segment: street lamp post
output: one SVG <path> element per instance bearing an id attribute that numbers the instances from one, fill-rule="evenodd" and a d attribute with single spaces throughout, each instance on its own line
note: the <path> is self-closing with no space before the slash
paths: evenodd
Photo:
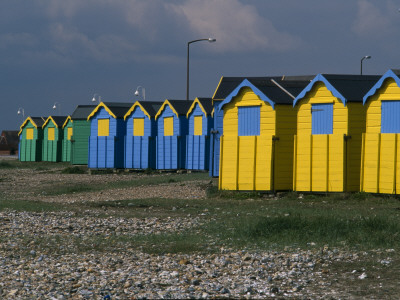
<path id="1" fill-rule="evenodd" d="M 203 38 L 205 39 L 200 39 L 189 41 L 187 44 L 187 87 L 186 96 L 186 100 L 189 100 L 189 48 L 190 44 L 197 42 L 203 41 L 214 42 L 217 40 L 213 38 Z"/>
<path id="2" fill-rule="evenodd" d="M 21 107 L 19 107 L 17 113 L 18 115 L 22 114 L 22 116 L 23 122 L 25 120 L 24 115 L 24 109 Z"/>
<path id="3" fill-rule="evenodd" d="M 135 96 L 139 96 L 140 92 L 139 94 L 139 89 L 141 89 L 142 93 L 143 100 L 145 101 L 145 88 L 141 87 L 143 86 L 138 86 L 136 89 L 135 94 L 134 92 Z"/>
<path id="4" fill-rule="evenodd" d="M 361 59 L 360 68 L 360 75 L 363 75 L 363 60 L 368 59 L 369 59 L 372 57 L 368 55 L 366 56 L 365 56 Z"/>
<path id="5" fill-rule="evenodd" d="M 93 95 L 93 97 L 91 101 L 94 103 L 98 101 L 99 105 L 101 101 L 101 96 L 96 93 Z"/>
<path id="6" fill-rule="evenodd" d="M 52 105 L 54 106 L 52 107 L 54 110 L 58 108 L 59 115 L 61 115 L 60 112 L 60 107 L 61 107 L 60 103 L 56 102 Z"/>

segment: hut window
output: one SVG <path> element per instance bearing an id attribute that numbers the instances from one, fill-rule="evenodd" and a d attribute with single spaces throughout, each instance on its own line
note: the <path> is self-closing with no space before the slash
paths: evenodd
<path id="1" fill-rule="evenodd" d="M 98 119 L 98 136 L 109 136 L 109 119 Z"/>
<path id="2" fill-rule="evenodd" d="M 202 116 L 195 116 L 194 119 L 194 135 L 202 135 L 202 118 L 203 120 Z"/>
<path id="3" fill-rule="evenodd" d="M 332 134 L 333 132 L 333 103 L 328 103 L 330 104 L 312 104 L 311 108 L 312 120 L 312 134 Z"/>
<path id="4" fill-rule="evenodd" d="M 396 100 L 397 101 L 382 101 L 381 108 L 381 133 L 400 133 L 400 117 L 399 119 L 400 111 L 400 101 Z"/>
<path id="5" fill-rule="evenodd" d="M 173 117 L 165 117 L 164 120 L 164 136 L 172 136 L 173 134 Z"/>
<path id="6" fill-rule="evenodd" d="M 260 135 L 260 107 L 258 106 L 251 106 L 247 107 L 238 107 L 238 135 L 241 136 L 253 136 Z"/>
<path id="7" fill-rule="evenodd" d="M 55 131 L 54 127 L 50 127 L 52 128 L 48 128 L 48 140 L 54 140 L 55 138 Z"/>
<path id="8" fill-rule="evenodd" d="M 68 127 L 67 130 L 67 139 L 70 140 L 71 140 L 71 139 L 73 132 L 73 128 L 72 127 Z"/>
<path id="9" fill-rule="evenodd" d="M 134 118 L 133 121 L 133 136 L 144 136 L 144 118 Z"/>
<path id="10" fill-rule="evenodd" d="M 26 131 L 26 139 L 29 140 L 33 140 L 33 128 L 27 128 Z"/>

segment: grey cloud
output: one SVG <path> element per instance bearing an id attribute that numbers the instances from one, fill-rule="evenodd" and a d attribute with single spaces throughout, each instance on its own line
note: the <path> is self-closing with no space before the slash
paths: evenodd
<path id="1" fill-rule="evenodd" d="M 257 51 L 272 50 L 279 51 L 292 49 L 301 44 L 300 39 L 287 33 L 279 31 L 269 20 L 261 15 L 254 6 L 242 3 L 237 0 L 210 0 L 202 1 L 190 0 L 180 4 L 171 4 L 170 8 L 175 11 L 177 16 L 185 18 L 193 32 L 206 37 L 213 36 L 222 42 L 215 46 L 220 50 L 226 52 L 238 52 Z"/>

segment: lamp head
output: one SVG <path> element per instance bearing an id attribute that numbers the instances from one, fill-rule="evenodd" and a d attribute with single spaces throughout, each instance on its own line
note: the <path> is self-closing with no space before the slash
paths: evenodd
<path id="1" fill-rule="evenodd" d="M 17 114 L 20 115 L 21 113 L 20 109 L 19 111 L 18 109 Z"/>
<path id="2" fill-rule="evenodd" d="M 214 38 L 209 38 L 208 41 L 211 42 L 216 42 L 216 39 Z"/>
<path id="3" fill-rule="evenodd" d="M 58 108 L 57 107 L 54 103 L 53 108 L 54 109 Z"/>
<path id="4" fill-rule="evenodd" d="M 137 89 L 134 94 L 136 95 L 134 96 L 139 96 L 139 91 Z"/>
<path id="5" fill-rule="evenodd" d="M 370 59 L 372 57 L 368 55 L 364 57 L 366 58 L 364 59 Z"/>
<path id="6" fill-rule="evenodd" d="M 94 96 L 91 101 L 94 102 L 96 102 L 96 98 Z"/>

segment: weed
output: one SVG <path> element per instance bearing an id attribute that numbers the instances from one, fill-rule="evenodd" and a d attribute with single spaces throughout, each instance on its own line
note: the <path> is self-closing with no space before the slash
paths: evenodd
<path id="1" fill-rule="evenodd" d="M 15 168 L 16 166 L 6 161 L 0 161 L 0 169 L 8 169 Z"/>
<path id="2" fill-rule="evenodd" d="M 73 166 L 74 167 L 69 167 L 65 168 L 60 172 L 63 174 L 85 174 L 86 172 L 86 171 L 83 167 Z"/>

